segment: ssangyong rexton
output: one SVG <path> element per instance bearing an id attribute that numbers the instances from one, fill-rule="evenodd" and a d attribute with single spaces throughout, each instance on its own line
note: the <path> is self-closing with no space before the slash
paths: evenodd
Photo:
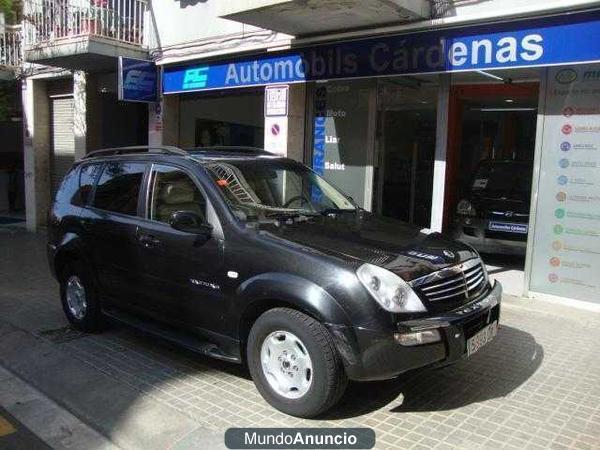
<path id="1" fill-rule="evenodd" d="M 49 214 L 49 263 L 59 283 L 63 308 L 71 324 L 85 331 L 97 330 L 106 316 L 171 340 L 200 353 L 231 362 L 246 363 L 260 393 L 274 407 L 294 416 L 313 417 L 333 406 L 343 393 L 348 380 L 377 380 L 393 378 L 406 371 L 426 366 L 444 365 L 472 354 L 496 336 L 502 290 L 498 283 L 491 285 L 479 255 L 470 247 L 436 233 L 427 234 L 411 226 L 367 212 L 305 165 L 252 148 L 211 148 L 186 151 L 172 147 L 144 148 L 137 147 L 95 151 L 75 164 L 62 183 Z"/>

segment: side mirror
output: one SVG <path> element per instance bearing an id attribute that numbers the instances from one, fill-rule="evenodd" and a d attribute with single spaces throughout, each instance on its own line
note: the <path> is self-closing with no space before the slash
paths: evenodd
<path id="1" fill-rule="evenodd" d="M 207 238 L 211 236 L 213 228 L 209 223 L 205 222 L 201 216 L 194 212 L 190 211 L 176 211 L 171 216 L 169 222 L 171 227 L 179 231 L 206 236 Z"/>

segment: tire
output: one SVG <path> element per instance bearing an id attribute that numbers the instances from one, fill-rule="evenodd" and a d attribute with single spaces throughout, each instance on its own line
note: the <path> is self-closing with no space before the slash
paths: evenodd
<path id="1" fill-rule="evenodd" d="M 69 321 L 75 328 L 87 332 L 92 332 L 99 331 L 102 327 L 102 315 L 95 282 L 93 277 L 84 264 L 78 261 L 74 261 L 65 265 L 61 272 L 60 283 L 60 293 L 63 310 Z M 79 309 L 73 304 L 79 302 L 73 300 L 73 294 L 78 288 L 78 284 L 83 290 L 83 302 L 84 306 Z"/>
<path id="2" fill-rule="evenodd" d="M 257 388 L 265 400 L 276 409 L 293 416 L 304 418 L 315 417 L 332 407 L 342 396 L 348 383 L 341 360 L 329 332 L 320 322 L 301 312 L 287 308 L 275 308 L 266 312 L 257 319 L 250 332 L 247 347 L 247 357 L 249 370 Z M 289 346 L 294 348 L 284 355 L 280 352 Z M 288 388 L 288 374 L 294 387 Z M 263 360 L 267 361 L 265 370 Z M 278 382 L 280 376 L 282 383 Z M 293 372 L 299 367 L 299 371 Z"/>

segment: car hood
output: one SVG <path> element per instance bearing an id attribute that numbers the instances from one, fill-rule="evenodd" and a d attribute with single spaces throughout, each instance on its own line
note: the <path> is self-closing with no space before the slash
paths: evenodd
<path id="1" fill-rule="evenodd" d="M 409 281 L 432 272 L 478 256 L 471 247 L 437 233 L 424 233 L 418 228 L 401 221 L 390 219 L 361 211 L 357 213 L 344 213 L 331 217 L 316 217 L 303 221 L 291 220 L 274 225 L 264 225 L 260 228 L 262 233 L 282 241 L 288 245 L 299 246 L 338 258 L 357 267 L 365 262 L 378 265 L 394 272 L 405 280 Z"/>

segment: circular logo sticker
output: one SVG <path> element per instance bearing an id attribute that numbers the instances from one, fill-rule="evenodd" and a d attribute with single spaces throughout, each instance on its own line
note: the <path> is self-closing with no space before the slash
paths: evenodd
<path id="1" fill-rule="evenodd" d="M 574 108 L 570 107 L 565 107 L 563 110 L 563 115 L 566 117 L 570 117 L 575 113 Z"/>
<path id="2" fill-rule="evenodd" d="M 562 249 L 562 243 L 559 241 L 554 241 L 552 244 L 552 248 L 556 251 L 558 251 Z"/>
<path id="3" fill-rule="evenodd" d="M 562 128 L 561 130 L 563 134 L 568 135 L 572 133 L 573 129 L 571 125 L 569 124 L 565 124 Z"/>
<path id="4" fill-rule="evenodd" d="M 564 202 L 566 199 L 566 193 L 562 191 L 559 191 L 556 195 L 556 200 L 560 202 Z"/>
<path id="5" fill-rule="evenodd" d="M 565 152 L 569 151 L 571 149 L 571 145 L 570 143 L 565 141 L 566 142 L 561 143 L 560 149 Z"/>
<path id="6" fill-rule="evenodd" d="M 555 210 L 555 217 L 559 219 L 560 219 L 564 218 L 565 214 L 565 210 L 561 208 L 559 208 Z"/>
<path id="7" fill-rule="evenodd" d="M 564 230 L 563 226 L 558 224 L 559 225 L 555 225 L 553 229 L 554 233 L 558 235 L 562 234 L 564 231 Z"/>
<path id="8" fill-rule="evenodd" d="M 560 175 L 557 180 L 559 185 L 565 186 L 568 182 L 568 178 L 564 175 Z"/>
<path id="9" fill-rule="evenodd" d="M 559 166 L 564 169 L 568 168 L 570 163 L 569 164 L 569 160 L 565 158 L 564 158 L 559 161 Z"/>
<path id="10" fill-rule="evenodd" d="M 552 257 L 549 262 L 550 262 L 550 265 L 554 267 L 558 267 L 560 264 L 560 259 L 557 257 Z"/>
<path id="11" fill-rule="evenodd" d="M 555 78 L 558 83 L 563 84 L 569 84 L 575 81 L 578 77 L 577 73 L 574 69 L 568 68 L 564 68 L 566 69 L 559 70 L 556 74 Z"/>
<path id="12" fill-rule="evenodd" d="M 548 276 L 548 280 L 552 283 L 554 283 L 558 282 L 558 275 L 555 273 L 550 273 Z"/>

